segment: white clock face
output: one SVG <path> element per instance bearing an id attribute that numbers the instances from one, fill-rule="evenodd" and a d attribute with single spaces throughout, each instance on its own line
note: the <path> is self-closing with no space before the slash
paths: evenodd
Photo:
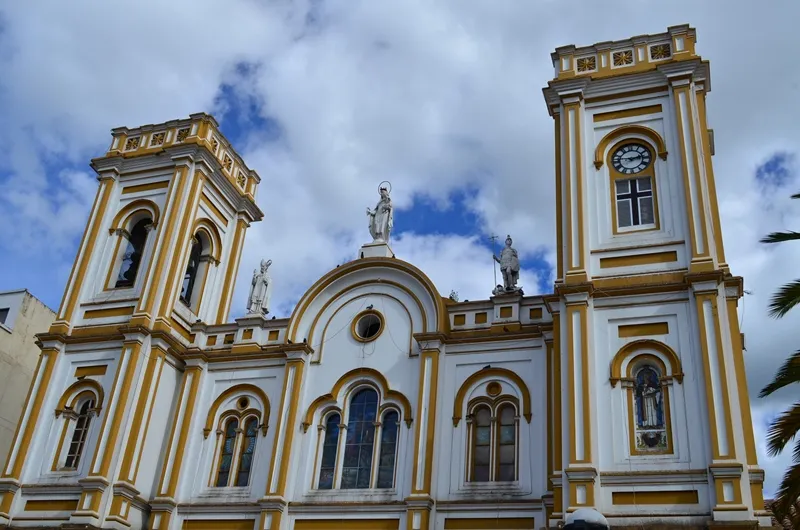
<path id="1" fill-rule="evenodd" d="M 641 172 L 649 166 L 651 162 L 651 154 L 649 149 L 643 145 L 636 143 L 622 145 L 612 156 L 612 163 L 614 168 L 619 172 L 623 174 L 633 174 Z"/>

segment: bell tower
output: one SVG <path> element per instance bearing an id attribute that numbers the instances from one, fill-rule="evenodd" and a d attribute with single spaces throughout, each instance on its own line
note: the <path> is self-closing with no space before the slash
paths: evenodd
<path id="1" fill-rule="evenodd" d="M 683 24 L 661 33 L 583 47 L 563 46 L 551 54 L 556 76 L 543 91 L 550 115 L 554 119 L 557 222 L 557 273 L 554 315 L 556 369 L 551 375 L 554 392 L 563 395 L 551 426 L 551 443 L 564 449 L 552 452 L 553 525 L 578 508 L 589 507 L 634 523 L 638 514 L 651 513 L 679 522 L 678 514 L 711 514 L 714 521 L 754 521 L 769 524 L 762 497 L 763 471 L 758 467 L 737 316 L 737 303 L 743 292 L 743 279 L 730 274 L 724 254 L 712 163 L 713 135 L 707 124 L 706 97 L 711 88 L 709 63 L 696 54 L 696 31 Z"/>

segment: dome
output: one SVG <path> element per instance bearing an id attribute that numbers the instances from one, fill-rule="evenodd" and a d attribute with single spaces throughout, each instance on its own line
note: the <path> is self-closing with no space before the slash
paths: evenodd
<path id="1" fill-rule="evenodd" d="M 567 515 L 565 523 L 569 525 L 578 521 L 583 521 L 588 524 L 601 525 L 609 528 L 609 523 L 603 515 L 593 508 L 581 508 Z"/>

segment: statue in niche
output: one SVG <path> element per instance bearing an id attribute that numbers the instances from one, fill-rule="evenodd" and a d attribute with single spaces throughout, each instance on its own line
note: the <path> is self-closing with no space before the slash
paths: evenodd
<path id="1" fill-rule="evenodd" d="M 391 231 L 393 227 L 393 208 L 390 196 L 391 188 L 381 186 L 379 189 L 380 198 L 374 211 L 367 208 L 367 214 L 369 221 L 369 230 L 374 242 L 389 242 Z"/>
<path id="2" fill-rule="evenodd" d="M 637 445 L 643 449 L 657 449 L 666 447 L 666 437 L 664 415 L 663 393 L 657 371 L 649 366 L 641 368 L 636 374 L 634 386 L 636 431 L 640 431 L 637 437 Z"/>
<path id="3" fill-rule="evenodd" d="M 272 287 L 271 279 L 267 271 L 273 260 L 261 260 L 260 269 L 253 270 L 254 272 L 249 293 L 247 306 L 248 314 L 269 314 L 269 303 Z"/>
<path id="4" fill-rule="evenodd" d="M 509 234 L 505 241 L 505 246 L 499 256 L 493 255 L 494 260 L 500 264 L 500 268 L 503 278 L 505 292 L 511 292 L 518 291 L 517 283 L 519 276 L 520 264 L 517 250 L 511 246 L 513 242 Z"/>

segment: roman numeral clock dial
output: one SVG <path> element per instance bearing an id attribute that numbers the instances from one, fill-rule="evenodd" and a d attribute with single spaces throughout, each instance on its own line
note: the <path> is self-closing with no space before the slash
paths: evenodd
<path id="1" fill-rule="evenodd" d="M 636 143 L 632 143 L 621 146 L 612 156 L 612 165 L 619 173 L 626 174 L 633 174 L 641 172 L 649 166 L 652 158 L 650 150 L 643 145 Z"/>

